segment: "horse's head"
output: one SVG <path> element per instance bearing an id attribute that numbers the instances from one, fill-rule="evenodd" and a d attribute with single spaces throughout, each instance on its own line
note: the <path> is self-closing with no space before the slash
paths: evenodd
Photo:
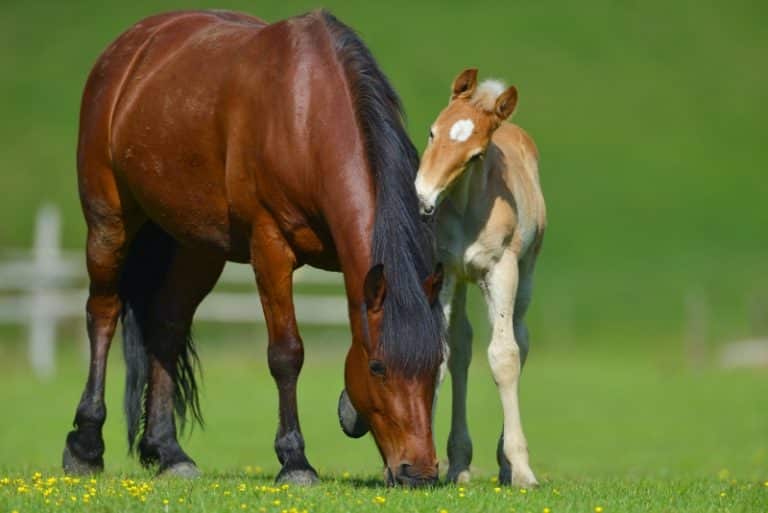
<path id="1" fill-rule="evenodd" d="M 453 82 L 451 98 L 447 107 L 440 113 L 430 129 L 428 144 L 422 157 L 415 184 L 419 199 L 420 211 L 423 216 L 432 215 L 448 189 L 476 159 L 482 158 L 491 140 L 493 133 L 514 111 L 517 103 L 518 95 L 516 88 L 512 86 L 506 89 L 499 81 L 486 81 L 477 86 L 477 69 L 468 69 L 460 73 Z"/>
<path id="2" fill-rule="evenodd" d="M 419 366 L 409 365 L 401 356 L 393 357 L 397 347 L 407 346 L 413 351 L 421 351 L 423 340 L 418 340 L 419 329 L 414 329 L 409 340 L 384 340 L 388 336 L 405 330 L 385 330 L 386 310 L 398 308 L 388 298 L 388 286 L 383 267 L 380 263 L 373 267 L 366 276 L 364 287 L 364 304 L 362 308 L 362 343 L 352 345 L 347 355 L 345 373 L 346 387 L 339 400 L 339 418 L 344 432 L 351 437 L 361 437 L 370 430 L 386 466 L 386 478 L 389 485 L 400 484 L 416 486 L 434 483 L 438 475 L 437 461 L 432 432 L 432 409 L 438 371 L 442 356 L 425 360 Z M 427 300 L 419 299 L 427 310 L 435 304 L 442 282 L 442 267 L 438 266 L 437 270 L 422 283 Z M 414 362 L 420 358 L 414 354 Z"/>

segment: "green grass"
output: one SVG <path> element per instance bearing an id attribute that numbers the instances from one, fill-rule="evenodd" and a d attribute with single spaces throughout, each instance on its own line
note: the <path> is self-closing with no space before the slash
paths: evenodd
<path id="1" fill-rule="evenodd" d="M 591 511 L 598 505 L 607 511 L 764 511 L 768 504 L 768 439 L 768 420 L 763 410 L 765 376 L 757 372 L 688 371 L 677 361 L 574 351 L 533 351 L 521 387 L 523 417 L 531 452 L 531 463 L 543 485 L 524 494 L 517 489 L 495 490 L 495 445 L 502 421 L 498 398 L 482 353 L 477 354 L 471 369 L 469 417 L 474 444 L 474 481 L 461 498 L 458 488 L 444 485 L 427 492 L 382 489 L 381 461 L 370 439 L 348 440 L 339 429 L 334 411 L 342 380 L 343 351 L 335 340 L 346 335 L 339 330 L 307 330 L 307 364 L 300 380 L 299 403 L 308 456 L 323 478 L 322 486 L 308 490 L 260 491 L 280 469 L 272 449 L 277 409 L 275 388 L 265 364 L 262 333 L 230 329 L 230 337 L 255 339 L 252 345 L 230 342 L 217 347 L 204 330 L 199 331 L 205 374 L 203 404 L 208 427 L 194 430 L 182 443 L 206 474 L 197 482 L 154 481 L 127 452 L 120 408 L 123 378 L 119 355 L 115 353 L 108 378 L 108 420 L 105 429 L 107 472 L 96 480 L 97 495 L 86 506 L 81 499 L 89 481 L 55 486 L 68 511 L 142 511 L 141 495 L 154 510 L 170 499 L 169 511 L 235 511 L 244 503 L 251 512 L 263 507 L 278 513 L 292 507 L 314 511 L 478 511 Z M 84 377 L 84 360 L 65 349 L 57 378 L 49 383 L 35 382 L 21 365 L 2 364 L 0 402 L 13 410 L 0 426 L 0 478 L 24 478 L 30 493 L 18 493 L 18 484 L 0 485 L 0 511 L 55 511 L 55 501 L 48 505 L 30 482 L 34 472 L 60 477 L 59 457 Z M 451 387 L 445 386 L 438 408 L 435 437 L 443 472 Z M 121 485 L 121 478 L 149 483 L 153 490 L 134 497 Z M 4 362 L 19 362 L 20 356 L 8 350 Z M 374 504 L 376 495 L 386 498 L 385 504 Z"/>

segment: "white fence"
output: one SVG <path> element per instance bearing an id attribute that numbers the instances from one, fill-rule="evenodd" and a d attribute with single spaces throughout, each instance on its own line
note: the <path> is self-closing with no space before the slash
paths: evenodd
<path id="1" fill-rule="evenodd" d="M 0 324 L 24 324 L 28 326 L 28 353 L 30 362 L 36 374 L 42 378 L 51 376 L 55 369 L 55 347 L 57 324 L 64 319 L 84 319 L 87 285 L 84 253 L 63 251 L 60 246 L 60 216 L 56 207 L 46 206 L 37 215 L 33 249 L 29 250 L 6 251 L 0 260 Z M 247 265 L 227 264 L 219 284 L 251 284 L 253 292 L 233 292 L 215 291 L 206 298 L 198 310 L 195 320 L 218 322 L 263 323 L 263 315 L 251 268 Z M 342 325 L 348 323 L 346 299 L 341 293 L 341 275 L 303 267 L 295 273 L 295 282 L 338 286 L 339 294 L 311 295 L 296 295 L 294 300 L 298 322 L 319 325 Z"/>

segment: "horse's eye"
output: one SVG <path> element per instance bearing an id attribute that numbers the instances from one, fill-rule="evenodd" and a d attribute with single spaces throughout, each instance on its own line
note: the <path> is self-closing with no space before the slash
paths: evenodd
<path id="1" fill-rule="evenodd" d="M 378 376 L 384 376 L 386 372 L 386 369 L 382 361 L 378 360 L 371 360 L 369 363 L 369 368 L 372 374 Z"/>
<path id="2" fill-rule="evenodd" d="M 429 131 L 428 140 L 431 141 L 432 141 L 434 137 L 434 133 L 433 130 L 431 130 Z"/>

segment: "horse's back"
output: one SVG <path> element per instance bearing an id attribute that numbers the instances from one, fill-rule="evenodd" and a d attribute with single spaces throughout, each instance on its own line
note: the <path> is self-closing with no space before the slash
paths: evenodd
<path id="1" fill-rule="evenodd" d="M 328 109 L 340 110 L 332 99 L 320 98 L 321 94 L 339 89 L 327 76 L 335 71 L 327 65 L 330 45 L 319 44 L 324 26 L 319 15 L 309 15 L 267 24 L 257 18 L 237 13 L 210 11 L 187 11 L 160 15 L 142 20 L 123 34 L 103 53 L 94 67 L 84 93 L 80 132 L 81 176 L 112 171 L 119 186 L 137 202 L 141 212 L 179 240 L 222 248 L 235 260 L 246 260 L 255 205 L 294 193 L 280 205 L 291 212 L 281 212 L 281 217 L 301 225 L 310 195 L 296 185 L 307 181 L 296 179 L 310 164 L 303 132 L 296 124 L 310 116 L 328 118 Z M 299 82 L 317 98 L 311 114 L 297 115 L 309 93 L 297 89 Z M 319 79 L 330 85 L 321 89 L 314 86 Z M 291 168 L 291 174 L 277 169 L 278 165 Z M 100 164 L 90 166 L 95 154 Z M 336 94 L 336 103 L 345 96 Z"/>

